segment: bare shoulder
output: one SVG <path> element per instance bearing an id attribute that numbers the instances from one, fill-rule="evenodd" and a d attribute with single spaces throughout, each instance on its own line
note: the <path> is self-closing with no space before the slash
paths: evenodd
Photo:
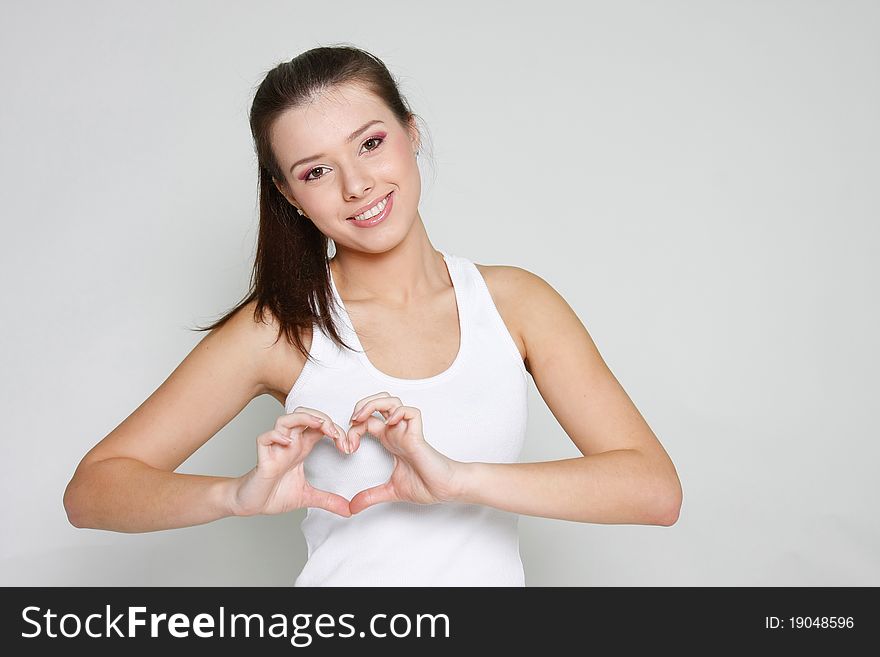
<path id="1" fill-rule="evenodd" d="M 528 347 L 530 343 L 536 343 L 547 338 L 547 332 L 552 332 L 558 321 L 568 320 L 574 313 L 562 297 L 548 282 L 538 275 L 526 269 L 511 265 L 476 265 L 486 281 L 495 302 L 519 348 L 527 370 L 532 373 Z"/>
<path id="2" fill-rule="evenodd" d="M 262 389 L 260 394 L 269 394 L 283 406 L 290 390 L 300 374 L 305 364 L 305 358 L 297 348 L 288 342 L 285 335 L 279 335 L 279 322 L 268 308 L 264 309 L 262 320 L 254 317 L 256 300 L 242 308 L 242 322 L 247 321 L 252 335 L 252 345 L 261 350 L 266 357 L 260 359 L 262 373 L 261 378 Z M 311 348 L 311 328 L 300 331 L 300 337 L 307 351 Z"/>
<path id="3" fill-rule="evenodd" d="M 261 317 L 256 315 L 257 300 L 252 300 L 234 313 L 223 326 L 216 330 L 226 334 L 227 339 L 236 343 L 239 352 L 247 356 L 255 368 L 256 389 L 253 397 L 268 394 L 284 405 L 288 392 L 304 367 L 305 359 L 299 351 L 289 343 L 285 335 L 279 335 L 280 323 L 269 308 L 264 307 Z M 311 328 L 300 332 L 300 336 L 307 350 L 311 347 Z"/>
<path id="4" fill-rule="evenodd" d="M 483 277 L 495 305 L 515 343 L 524 362 L 527 356 L 523 334 L 523 322 L 525 318 L 521 315 L 527 305 L 520 302 L 518 295 L 522 284 L 523 273 L 528 274 L 527 271 L 515 266 L 503 265 L 486 265 L 474 263 L 480 273 Z"/>

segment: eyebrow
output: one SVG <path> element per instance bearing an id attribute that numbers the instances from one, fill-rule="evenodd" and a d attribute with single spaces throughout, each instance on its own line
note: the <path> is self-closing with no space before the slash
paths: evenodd
<path id="1" fill-rule="evenodd" d="M 348 136 L 345 143 L 350 143 L 358 137 L 371 126 L 377 123 L 384 123 L 379 120 L 371 120 L 366 123 Z M 294 168 L 309 161 L 325 157 L 324 153 L 300 159 L 291 166 L 289 170 L 292 174 Z"/>

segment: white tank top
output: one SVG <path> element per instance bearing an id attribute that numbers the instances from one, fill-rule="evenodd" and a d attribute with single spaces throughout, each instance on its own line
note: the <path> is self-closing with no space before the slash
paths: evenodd
<path id="1" fill-rule="evenodd" d="M 425 379 L 402 379 L 387 375 L 374 367 L 364 352 L 331 275 L 332 291 L 339 309 L 333 308 L 343 340 L 358 353 L 339 347 L 314 324 L 310 354 L 318 363 L 307 362 L 284 403 L 288 413 L 301 405 L 325 412 L 346 431 L 357 400 L 384 391 L 421 410 L 425 439 L 440 452 L 457 461 L 506 463 L 517 462 L 524 442 L 527 420 L 528 376 L 519 352 L 494 304 L 482 275 L 471 260 L 442 252 L 454 289 L 459 318 L 460 344 L 458 355 L 447 370 Z M 293 586 L 525 586 L 523 567 L 519 551 L 518 515 L 485 505 L 454 503 L 422 504 L 395 502 L 378 504 L 347 518 L 319 508 L 309 508 L 301 526 L 308 547 L 308 559 Z M 365 434 L 356 453 L 343 455 L 328 439 L 319 442 L 304 462 L 304 472 L 313 486 L 351 498 L 360 491 L 387 481 L 393 468 L 393 456 L 370 434 Z"/>

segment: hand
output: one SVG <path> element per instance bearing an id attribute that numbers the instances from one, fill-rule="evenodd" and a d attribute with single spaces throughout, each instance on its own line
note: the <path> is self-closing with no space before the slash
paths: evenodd
<path id="1" fill-rule="evenodd" d="M 312 487 L 305 477 L 303 462 L 316 444 L 326 435 L 335 442 L 338 449 L 345 454 L 345 432 L 325 414 L 310 408 L 299 406 L 291 413 L 279 416 L 273 429 L 257 437 L 258 462 L 255 468 L 235 481 L 231 505 L 235 515 L 277 514 L 304 507 L 318 507 L 345 517 L 350 517 L 349 501 L 342 496 Z"/>
<path id="2" fill-rule="evenodd" d="M 361 437 L 368 432 L 377 438 L 394 457 L 394 468 L 387 483 L 361 491 L 353 497 L 349 504 L 351 513 L 355 514 L 369 507 L 383 502 L 402 501 L 424 504 L 429 504 L 453 500 L 459 495 L 461 463 L 448 458 L 429 445 L 424 439 L 420 409 L 403 405 L 399 398 L 383 392 L 357 402 L 348 434 L 354 453 L 358 449 Z M 384 421 L 371 415 L 377 410 L 383 415 Z"/>

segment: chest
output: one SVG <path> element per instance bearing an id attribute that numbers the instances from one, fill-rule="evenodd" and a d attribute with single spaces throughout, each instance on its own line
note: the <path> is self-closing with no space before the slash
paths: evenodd
<path id="1" fill-rule="evenodd" d="M 412 379 L 428 378 L 441 373 L 452 365 L 458 354 L 461 339 L 458 309 L 454 290 L 450 288 L 429 303 L 419 305 L 417 309 L 400 312 L 347 302 L 346 307 L 361 344 L 370 363 L 381 372 L 397 378 Z M 503 275 L 503 268 L 483 265 L 476 265 L 484 279 L 493 301 L 520 353 L 521 359 L 525 359 L 525 348 L 517 320 L 513 312 L 514 305 Z M 284 351 L 275 361 L 274 371 L 269 374 L 271 395 L 283 404 L 288 393 L 302 370 L 304 359 L 296 349 L 280 340 L 277 345 Z M 303 335 L 305 346 L 310 348 L 311 334 Z"/>
<path id="2" fill-rule="evenodd" d="M 412 379 L 428 378 L 443 372 L 451 366 L 458 354 L 461 340 L 458 310 L 453 290 L 450 289 L 429 302 L 420 304 L 417 309 L 401 312 L 349 303 L 347 308 L 361 344 L 370 363 L 381 372 L 397 378 Z"/>

